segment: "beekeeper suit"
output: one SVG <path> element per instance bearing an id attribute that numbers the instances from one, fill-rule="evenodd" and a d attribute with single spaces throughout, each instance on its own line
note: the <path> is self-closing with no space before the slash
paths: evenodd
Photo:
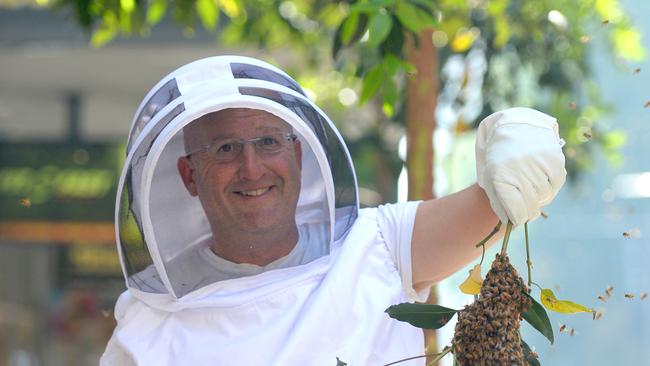
<path id="1" fill-rule="evenodd" d="M 359 209 L 357 183 L 350 155 L 336 127 L 291 77 L 273 66 L 252 58 L 225 56 L 199 60 L 179 68 L 160 81 L 143 100 L 135 116 L 127 144 L 127 155 L 119 186 L 115 215 L 118 250 L 128 290 L 120 296 L 115 308 L 117 326 L 101 360 L 101 365 L 335 365 L 337 357 L 351 365 L 380 365 L 423 353 L 422 330 L 389 318 L 383 311 L 390 305 L 423 299 L 425 286 L 452 273 L 477 255 L 472 245 L 500 220 L 521 223 L 539 216 L 539 208 L 553 198 L 564 181 L 564 159 L 555 119 L 530 109 L 512 109 L 490 116 L 481 125 L 477 142 L 478 184 L 444 199 Z M 409 364 L 420 365 L 425 361 L 418 359 Z"/>

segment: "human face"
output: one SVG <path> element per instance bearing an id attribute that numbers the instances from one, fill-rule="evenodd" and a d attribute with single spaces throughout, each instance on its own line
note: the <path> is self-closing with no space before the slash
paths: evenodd
<path id="1" fill-rule="evenodd" d="M 300 144 L 297 140 L 275 154 L 258 155 L 253 144 L 244 144 L 242 151 L 232 162 L 218 162 L 203 150 L 178 160 L 179 172 L 190 194 L 198 197 L 208 218 L 215 236 L 241 232 L 249 234 L 295 229 L 295 213 L 300 187 L 301 157 Z M 184 129 L 186 150 L 192 151 L 217 139 L 231 138 L 247 140 L 274 133 L 290 133 L 291 129 L 288 124 L 278 117 L 263 111 L 251 109 L 228 109 L 202 116 Z"/>

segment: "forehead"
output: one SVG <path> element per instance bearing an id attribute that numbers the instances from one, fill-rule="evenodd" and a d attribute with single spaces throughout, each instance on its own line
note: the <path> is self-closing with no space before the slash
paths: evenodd
<path id="1" fill-rule="evenodd" d="M 189 126 L 192 130 L 196 129 L 203 135 L 209 135 L 212 137 L 217 137 L 221 136 L 228 137 L 244 135 L 249 133 L 271 131 L 279 131 L 283 132 L 291 130 L 290 126 L 280 118 L 268 112 L 255 109 L 238 108 L 236 109 L 227 109 L 207 114 L 192 122 Z"/>

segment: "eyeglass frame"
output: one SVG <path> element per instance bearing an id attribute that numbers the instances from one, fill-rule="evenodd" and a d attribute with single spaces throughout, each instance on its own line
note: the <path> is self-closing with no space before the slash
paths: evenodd
<path id="1" fill-rule="evenodd" d="M 280 144 L 280 149 L 273 151 L 265 151 L 262 149 L 257 147 L 257 142 L 269 137 L 278 136 L 282 136 L 286 142 L 295 142 L 298 136 L 293 133 L 283 133 L 279 132 L 277 133 L 273 133 L 249 139 L 238 139 L 240 138 L 225 139 L 222 141 L 234 142 L 238 143 L 241 147 L 237 154 L 232 157 L 234 158 L 227 160 L 220 160 L 212 154 L 208 154 L 219 162 L 226 163 L 234 161 L 241 153 L 244 149 L 245 144 L 252 143 L 256 152 L 268 153 L 272 154 L 280 152 L 283 149 L 289 145 Z M 215 139 L 211 143 L 202 145 L 191 151 L 185 154 L 185 158 L 190 158 L 194 154 L 198 152 L 205 151 L 214 145 L 219 140 Z"/>

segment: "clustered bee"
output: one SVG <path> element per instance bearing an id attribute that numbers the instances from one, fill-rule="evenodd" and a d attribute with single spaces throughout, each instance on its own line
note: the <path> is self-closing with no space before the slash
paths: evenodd
<path id="1" fill-rule="evenodd" d="M 480 293 L 475 302 L 458 312 L 458 318 L 452 343 L 457 365 L 462 366 L 511 365 L 526 365 L 519 328 L 523 313 L 530 307 L 532 301 L 523 293 L 529 291 L 524 282 L 510 263 L 507 256 L 497 255 L 482 285 Z"/>

